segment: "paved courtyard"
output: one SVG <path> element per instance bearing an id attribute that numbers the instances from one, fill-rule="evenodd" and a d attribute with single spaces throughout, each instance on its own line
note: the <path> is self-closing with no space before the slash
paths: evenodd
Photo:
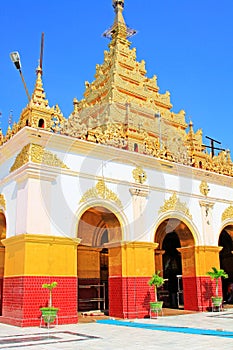
<path id="1" fill-rule="evenodd" d="M 128 349 L 162 349 L 163 347 L 167 349 L 201 349 L 205 347 L 209 349 L 227 349 L 232 347 L 233 333 L 233 309 L 228 309 L 221 312 L 196 313 L 171 316 L 161 316 L 156 319 L 144 319 L 124 320 L 106 319 L 72 325 L 59 325 L 50 329 L 37 327 L 20 328 L 8 325 L 1 324 L 0 331 L 0 349 L 41 349 L 45 350 L 60 349 L 86 349 L 84 350 L 111 349 L 119 350 Z"/>

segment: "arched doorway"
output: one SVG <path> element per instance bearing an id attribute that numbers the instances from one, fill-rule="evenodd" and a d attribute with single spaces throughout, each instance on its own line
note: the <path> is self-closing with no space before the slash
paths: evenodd
<path id="1" fill-rule="evenodd" d="M 38 123 L 38 127 L 40 128 L 44 128 L 44 119 L 40 119 Z"/>
<path id="2" fill-rule="evenodd" d="M 2 308 L 3 290 L 3 284 L 4 268 L 5 250 L 5 249 L 2 243 L 1 244 L 1 240 L 6 238 L 6 219 L 4 214 L 1 210 L 0 212 L 0 317 L 2 314 Z"/>
<path id="3" fill-rule="evenodd" d="M 166 281 L 164 288 L 161 292 L 161 298 L 164 298 L 165 306 L 171 308 L 183 308 L 185 290 L 183 290 L 182 275 L 183 275 L 182 268 L 183 260 L 180 252 L 181 248 L 192 246 L 194 246 L 194 238 L 188 226 L 181 220 L 174 218 L 170 218 L 163 221 L 159 226 L 156 232 L 155 238 L 155 242 L 159 244 L 158 247 L 159 257 L 155 258 L 155 270 L 160 270 Z M 156 251 L 155 254 L 158 254 Z"/>
<path id="4" fill-rule="evenodd" d="M 181 247 L 179 238 L 176 232 L 174 230 L 173 232 L 167 233 L 164 239 L 162 244 L 162 248 L 165 252 L 163 255 L 163 276 L 167 281 L 167 286 L 169 294 L 169 302 L 168 306 L 172 308 L 178 308 L 182 304 L 182 300 L 178 300 L 178 294 L 179 289 L 182 290 L 181 286 L 179 286 L 179 277 L 182 273 L 181 253 L 176 249 Z"/>
<path id="5" fill-rule="evenodd" d="M 233 225 L 228 225 L 228 226 L 224 228 L 219 237 L 219 240 L 218 245 L 222 247 L 222 249 L 219 254 L 220 260 L 220 268 L 224 270 L 228 275 L 228 279 L 222 279 L 222 284 L 223 300 L 227 302 L 225 303 L 232 304 L 233 304 L 233 249 Z"/>
<path id="6" fill-rule="evenodd" d="M 81 243 L 78 248 L 78 284 L 79 288 L 78 293 L 78 311 L 98 310 L 103 310 L 107 313 L 109 301 L 108 291 L 109 281 L 109 266 L 108 249 L 105 244 L 123 240 L 122 239 L 122 233 L 119 221 L 114 213 L 108 209 L 102 206 L 96 206 L 90 208 L 83 213 L 79 221 L 77 237 L 81 239 Z"/>

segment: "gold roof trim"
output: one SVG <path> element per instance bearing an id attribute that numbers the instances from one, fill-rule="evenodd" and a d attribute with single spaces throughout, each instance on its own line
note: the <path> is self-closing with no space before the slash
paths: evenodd
<path id="1" fill-rule="evenodd" d="M 10 170 L 10 172 L 12 172 L 21 167 L 25 164 L 29 162 L 51 166 L 63 168 L 69 169 L 68 168 L 56 155 L 49 151 L 45 149 L 41 146 L 36 144 L 27 144 L 16 157 L 15 161 Z"/>

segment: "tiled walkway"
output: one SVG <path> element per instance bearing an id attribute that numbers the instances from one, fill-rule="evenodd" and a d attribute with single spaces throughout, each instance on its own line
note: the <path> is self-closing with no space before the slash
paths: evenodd
<path id="1" fill-rule="evenodd" d="M 208 349 L 228 349 L 232 348 L 233 329 L 233 309 L 228 309 L 221 312 L 197 313 L 183 314 L 171 316 L 163 316 L 156 319 L 144 319 L 124 320 L 106 319 L 95 322 L 83 323 L 72 325 L 59 325 L 51 329 L 35 327 L 33 328 L 20 328 L 7 325 L 1 324 L 0 329 L 0 349 L 29 349 L 42 350 L 61 349 L 65 350 L 72 349 L 89 350 L 112 349 L 116 350 L 131 349 L 135 350 L 144 349 L 177 349 L 191 349 L 196 350 L 205 347 Z"/>

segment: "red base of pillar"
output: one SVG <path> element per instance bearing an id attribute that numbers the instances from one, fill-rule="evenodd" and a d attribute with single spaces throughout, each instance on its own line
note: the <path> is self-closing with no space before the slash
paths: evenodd
<path id="1" fill-rule="evenodd" d="M 0 323 L 2 323 L 14 326 L 23 327 L 36 327 L 40 326 L 41 321 L 40 317 L 36 318 L 20 319 L 9 317 L 0 316 Z M 78 318 L 77 315 L 72 318 L 73 317 L 69 317 L 65 318 L 65 317 L 60 318 L 58 313 L 58 323 L 59 325 L 66 324 L 75 324 L 78 322 Z"/>
<path id="2" fill-rule="evenodd" d="M 25 276 L 23 277 L 8 277 L 4 278 L 3 295 L 2 317 L 0 317 L 0 322 L 22 327 L 31 326 L 36 326 L 40 325 L 41 312 L 40 308 L 48 305 L 49 293 L 47 289 L 42 288 L 42 284 L 46 283 L 50 283 L 54 281 L 58 283 L 57 287 L 53 290 L 53 306 L 58 307 L 59 308 L 58 315 L 58 324 L 66 324 L 77 323 L 78 319 L 77 314 L 77 278 L 73 277 L 63 277 Z"/>
<path id="3" fill-rule="evenodd" d="M 148 283 L 150 277 L 109 277 L 109 315 L 113 317 L 128 318 L 145 318 L 149 317 L 149 305 L 150 301 L 154 301 L 154 288 L 149 286 Z"/>
<path id="4" fill-rule="evenodd" d="M 209 276 L 204 276 L 200 277 L 183 277 L 184 302 L 184 310 L 201 311 L 207 311 L 211 310 L 211 297 L 215 295 L 215 281 L 211 280 Z M 221 281 L 219 281 L 219 295 L 222 295 Z"/>

